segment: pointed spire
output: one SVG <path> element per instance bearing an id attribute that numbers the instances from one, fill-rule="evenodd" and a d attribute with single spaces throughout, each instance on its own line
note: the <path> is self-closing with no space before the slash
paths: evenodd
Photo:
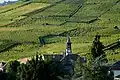
<path id="1" fill-rule="evenodd" d="M 66 55 L 71 54 L 72 54 L 71 45 L 70 37 L 70 33 L 68 33 L 66 46 Z"/>
<path id="2" fill-rule="evenodd" d="M 70 38 L 70 33 L 68 33 L 67 38 L 67 43 L 71 43 Z"/>

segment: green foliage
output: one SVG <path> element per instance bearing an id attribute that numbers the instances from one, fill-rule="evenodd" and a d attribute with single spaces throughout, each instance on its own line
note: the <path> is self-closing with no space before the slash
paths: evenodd
<path id="1" fill-rule="evenodd" d="M 57 77 L 60 76 L 63 74 L 60 74 L 59 70 L 58 72 L 59 64 L 60 63 L 53 61 L 45 61 L 41 59 L 43 58 L 38 56 L 38 54 L 34 60 L 34 58 L 25 64 L 20 65 L 18 72 L 19 77 L 17 77 L 21 80 L 61 80 Z"/>
<path id="2" fill-rule="evenodd" d="M 35 3 L 47 3 L 52 4 L 61 0 L 29 0 Z"/>
<path id="3" fill-rule="evenodd" d="M 31 1 L 29 0 L 19 0 L 25 2 L 27 1 Z"/>
<path id="4" fill-rule="evenodd" d="M 7 73 L 1 72 L 0 73 L 0 79 L 3 80 L 7 80 Z"/>
<path id="5" fill-rule="evenodd" d="M 7 72 L 17 72 L 17 69 L 19 65 L 20 67 L 20 62 L 19 62 L 15 60 L 16 61 L 11 61 L 8 63 L 7 64 L 7 70 L 6 68 Z"/>
<path id="6" fill-rule="evenodd" d="M 93 45 L 94 45 L 92 49 L 97 49 L 95 51 L 91 50 L 91 54 L 87 55 L 90 57 L 88 58 L 87 59 L 89 64 L 81 64 L 79 67 L 81 71 L 80 71 L 79 70 L 79 75 L 80 75 L 80 72 L 83 74 L 80 76 L 79 77 L 79 79 L 86 80 L 113 80 L 114 78 L 114 74 L 110 73 L 108 75 L 109 67 L 111 67 L 107 64 L 106 59 L 105 53 L 103 52 L 102 48 L 99 48 L 101 47 L 99 46 L 103 44 L 99 41 L 100 37 L 99 35 L 96 35 L 94 42 L 93 40 Z M 98 53 L 96 52 L 101 52 L 101 54 L 97 54 Z M 101 44 L 99 45 L 95 46 L 97 45 L 94 44 L 98 44 L 99 43 Z M 93 56 L 96 54 L 98 55 L 97 56 Z"/>
<path id="7" fill-rule="evenodd" d="M 20 62 L 19 62 L 15 60 L 16 61 L 11 61 L 8 63 L 7 64 L 6 70 L 8 75 L 8 77 L 7 75 L 8 80 L 16 80 L 17 76 L 17 70 L 20 65 Z"/>
<path id="8" fill-rule="evenodd" d="M 105 52 L 103 50 L 104 46 L 100 41 L 100 35 L 96 35 L 94 41 L 93 40 L 93 45 L 91 51 L 91 55 L 92 53 L 93 58 L 96 58 L 100 56 L 101 55 L 105 55 Z"/>
<path id="9" fill-rule="evenodd" d="M 92 63 L 88 65 L 90 66 L 89 67 L 85 65 L 84 67 L 83 65 L 83 80 L 113 80 L 114 79 L 114 75 L 112 74 L 108 75 L 109 68 L 109 64 L 108 66 L 105 61 L 106 61 L 106 59 L 104 55 L 102 55 L 94 59 Z"/>

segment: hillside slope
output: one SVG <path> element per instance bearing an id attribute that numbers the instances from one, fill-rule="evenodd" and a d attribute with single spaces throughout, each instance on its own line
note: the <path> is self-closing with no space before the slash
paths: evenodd
<path id="1" fill-rule="evenodd" d="M 13 59 L 25 57 L 33 55 L 37 53 L 59 53 L 64 51 L 65 49 L 66 36 L 69 31 L 71 36 L 72 42 L 72 46 L 73 52 L 78 54 L 85 53 L 89 53 L 90 51 L 90 47 L 93 39 L 96 34 L 100 34 L 102 37 L 101 41 L 106 45 L 115 42 L 119 37 L 120 29 L 119 31 L 120 25 L 120 0 L 68 0 L 34 0 L 34 1 L 16 4 L 14 4 L 15 6 L 13 9 L 7 10 L 11 7 L 1 8 L 3 11 L 0 15 L 0 38 L 1 42 L 5 40 L 20 43 L 20 44 L 11 48 L 6 50 L 0 54 L 0 59 L 3 60 Z M 118 55 L 120 54 L 115 54 L 116 60 L 120 58 Z M 108 57 L 109 58 L 113 57 L 113 56 L 109 54 Z M 118 49 L 115 51 L 119 53 L 120 49 Z M 17 7 L 18 5 L 22 5 L 24 6 Z M 43 44 L 45 44 L 44 46 L 38 47 Z M 41 42 L 40 41 L 41 39 L 45 41 Z M 114 27 L 117 26 L 117 29 Z"/>

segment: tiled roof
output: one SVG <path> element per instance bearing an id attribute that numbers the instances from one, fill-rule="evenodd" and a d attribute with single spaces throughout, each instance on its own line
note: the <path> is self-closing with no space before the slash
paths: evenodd
<path id="1" fill-rule="evenodd" d="M 67 56 L 62 55 L 64 54 L 51 54 L 53 55 L 49 54 L 45 54 L 44 56 L 45 60 L 47 58 L 55 58 L 56 60 L 60 60 L 66 58 Z M 70 58 L 73 59 L 75 62 L 79 56 L 80 55 L 74 54 L 72 54 L 68 56 L 72 57 Z"/>
<path id="2" fill-rule="evenodd" d="M 111 70 L 120 70 L 120 61 L 118 61 L 112 65 L 110 69 Z"/>

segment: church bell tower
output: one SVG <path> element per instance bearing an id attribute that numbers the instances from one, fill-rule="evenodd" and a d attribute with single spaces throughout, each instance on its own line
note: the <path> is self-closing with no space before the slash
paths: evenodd
<path id="1" fill-rule="evenodd" d="M 66 45 L 66 55 L 72 54 L 71 46 L 70 33 L 68 33 Z"/>

